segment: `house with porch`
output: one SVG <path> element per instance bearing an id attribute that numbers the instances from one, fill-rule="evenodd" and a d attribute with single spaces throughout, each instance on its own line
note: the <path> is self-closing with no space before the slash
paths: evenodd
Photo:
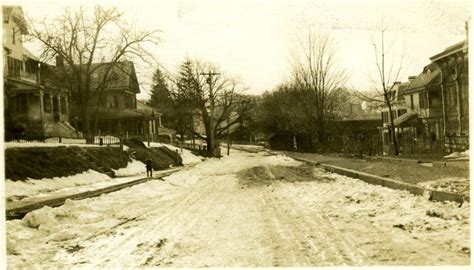
<path id="1" fill-rule="evenodd" d="M 97 123 L 95 133 L 101 135 L 109 135 L 118 137 L 129 138 L 137 137 L 143 140 L 157 141 L 159 136 L 166 136 L 171 142 L 175 134 L 174 130 L 163 127 L 161 121 L 161 114 L 155 109 L 137 100 L 136 95 L 140 93 L 140 90 L 133 62 L 129 61 L 114 63 L 101 63 L 93 64 L 94 74 L 93 72 L 91 86 L 92 92 L 91 99 L 89 103 L 89 109 L 92 114 L 91 119 L 96 119 Z M 72 125 L 80 131 L 83 127 L 79 102 L 80 98 L 79 94 L 72 91 L 72 112 L 73 118 Z M 100 90 L 99 85 L 103 81 L 107 82 L 105 88 Z M 108 76 L 108 79 L 104 80 L 104 76 Z M 62 66 L 61 62 L 56 65 Z"/>
<path id="2" fill-rule="evenodd" d="M 424 67 L 422 72 L 417 77 L 409 77 L 409 81 L 402 84 L 397 83 L 391 88 L 396 89 L 396 84 L 399 84 L 397 96 L 392 117 L 394 118 L 395 130 L 402 153 L 449 153 L 455 151 L 463 151 L 469 148 L 469 131 L 468 82 L 468 52 L 467 41 L 463 41 L 447 48 L 442 52 L 431 57 L 431 63 Z M 383 124 L 382 135 L 384 150 L 391 147 L 389 124 L 390 118 L 387 107 L 382 113 Z"/>
<path id="3" fill-rule="evenodd" d="M 469 69 L 468 56 L 468 39 L 448 47 L 443 51 L 429 58 L 431 62 L 438 67 L 440 73 L 438 82 L 441 113 L 442 128 L 440 133 L 444 136 L 444 144 L 446 152 L 461 151 L 465 150 L 469 148 L 469 77 L 468 67 Z"/>
<path id="4" fill-rule="evenodd" d="M 55 136 L 72 137 L 76 136 L 76 131 L 69 123 L 69 99 L 68 90 L 44 84 L 41 74 L 41 68 L 43 63 L 23 46 L 23 35 L 28 34 L 28 29 L 21 6 L 2 6 L 3 20 L 3 54 L 4 104 L 5 140 L 20 139 L 35 139 L 39 140 L 49 137 Z"/>
<path id="5" fill-rule="evenodd" d="M 421 73 L 413 79 L 403 92 L 403 96 L 408 111 L 406 115 L 395 119 L 395 124 L 400 133 L 399 139 L 399 143 L 402 147 L 402 151 L 406 153 L 429 153 L 444 152 L 444 147 L 443 143 L 444 137 L 441 131 L 442 127 L 441 118 L 442 109 L 441 102 L 441 96 L 439 84 L 440 72 L 436 65 L 432 63 L 424 67 Z"/>

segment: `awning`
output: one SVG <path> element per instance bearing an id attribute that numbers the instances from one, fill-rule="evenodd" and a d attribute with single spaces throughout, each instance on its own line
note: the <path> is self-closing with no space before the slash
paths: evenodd
<path id="1" fill-rule="evenodd" d="M 409 126 L 408 125 L 410 121 L 410 120 L 415 119 L 415 121 L 418 120 L 418 116 L 417 113 L 413 112 L 409 112 L 411 113 L 406 113 L 395 119 L 394 120 L 394 125 L 397 127 Z"/>

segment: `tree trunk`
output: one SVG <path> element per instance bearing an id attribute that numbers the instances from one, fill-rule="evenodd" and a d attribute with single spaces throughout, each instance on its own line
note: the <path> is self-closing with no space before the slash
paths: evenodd
<path id="1" fill-rule="evenodd" d="M 83 132 L 86 139 L 87 143 L 91 143 L 90 139 L 91 135 L 90 128 L 90 120 L 88 111 L 83 105 L 81 109 L 82 119 L 82 126 Z"/>
<path id="2" fill-rule="evenodd" d="M 390 124 L 390 128 L 392 132 L 392 141 L 394 148 L 394 155 L 397 156 L 399 155 L 399 148 L 395 132 L 395 128 L 394 121 L 392 115 L 392 111 L 391 102 L 389 101 L 387 101 L 387 103 L 389 111 Z M 384 97 L 387 99 L 387 96 Z"/>

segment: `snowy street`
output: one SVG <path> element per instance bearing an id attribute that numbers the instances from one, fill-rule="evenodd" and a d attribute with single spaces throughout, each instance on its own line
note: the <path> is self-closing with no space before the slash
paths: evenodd
<path id="1" fill-rule="evenodd" d="M 232 150 L 230 156 L 205 161 L 160 180 L 154 180 L 99 197 L 77 201 L 67 201 L 65 205 L 57 208 L 46 207 L 30 213 L 21 220 L 6 221 L 8 268 L 55 267 L 68 269 L 73 267 L 96 268 L 169 267 L 239 267 L 373 265 L 469 265 L 470 259 L 469 218 L 470 207 L 467 202 L 460 207 L 455 203 L 430 202 L 426 198 L 413 196 L 407 192 L 371 185 L 358 180 L 326 172 L 318 168 L 303 164 L 285 156 L 262 153 L 246 153 Z"/>

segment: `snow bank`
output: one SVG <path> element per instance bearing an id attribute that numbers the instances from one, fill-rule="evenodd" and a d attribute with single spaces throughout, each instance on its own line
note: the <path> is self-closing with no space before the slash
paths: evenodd
<path id="1" fill-rule="evenodd" d="M 89 170 L 79 174 L 63 177 L 57 177 L 50 179 L 28 179 L 25 181 L 13 181 L 8 178 L 5 182 L 6 199 L 9 201 L 16 201 L 31 197 L 43 197 L 48 196 L 72 194 L 94 189 L 131 181 L 138 178 L 145 177 L 146 170 L 144 165 L 141 161 L 133 160 L 128 163 L 127 167 L 113 170 L 118 178 L 112 178 L 105 174 L 103 174 L 93 170 Z"/>
<path id="2" fill-rule="evenodd" d="M 145 172 L 145 164 L 140 161 L 139 161 L 132 159 L 132 161 L 128 163 L 127 167 L 118 169 L 117 170 L 113 170 L 115 174 L 116 177 L 131 176 L 141 174 Z"/>
<path id="3" fill-rule="evenodd" d="M 453 177 L 447 177 L 449 178 L 438 179 L 438 180 L 422 182 L 416 184 L 430 189 L 441 191 L 460 193 L 466 196 L 468 196 L 470 192 L 470 182 L 469 178 Z"/>
<path id="4" fill-rule="evenodd" d="M 317 185 L 311 182 L 297 182 L 292 189 L 281 187 L 276 196 L 282 197 L 299 198 L 302 204 L 317 208 L 323 205 L 331 205 L 325 210 L 329 216 L 339 217 L 343 220 L 345 215 L 367 221 L 378 227 L 406 230 L 414 235 L 426 236 L 430 238 L 436 238 L 436 242 L 444 242 L 450 245 L 456 245 L 459 250 L 470 246 L 469 233 L 470 205 L 467 201 L 460 207 L 456 202 L 433 202 L 422 196 L 415 196 L 407 191 L 395 190 L 375 185 L 371 185 L 362 181 L 339 175 L 330 173 L 325 174 L 321 172 L 321 176 L 331 176 L 332 181 L 325 182 Z"/>
<path id="5" fill-rule="evenodd" d="M 454 152 L 448 155 L 444 156 L 445 159 L 449 159 L 464 160 L 468 160 L 469 158 L 469 149 L 463 152 Z"/>
<path id="6" fill-rule="evenodd" d="M 169 189 L 174 187 L 165 182 L 157 180 L 153 180 L 146 183 L 127 188 L 99 197 L 81 200 L 67 200 L 63 206 L 52 208 L 47 206 L 29 213 L 21 220 L 10 220 L 6 224 L 9 266 L 13 269 L 21 268 L 26 269 L 35 269 L 40 265 L 45 266 L 43 259 L 52 258 L 64 249 L 64 244 L 67 240 L 67 246 L 74 246 L 99 231 L 111 228 L 129 218 L 135 217 L 153 210 L 157 208 L 155 197 L 159 196 L 165 199 L 169 197 L 177 196 L 177 194 L 170 194 Z"/>
<path id="7" fill-rule="evenodd" d="M 8 178 L 5 182 L 5 191 L 7 200 L 17 200 L 26 197 L 37 196 L 61 189 L 86 185 L 99 181 L 106 181 L 112 179 L 106 175 L 93 170 L 89 170 L 82 173 L 70 176 L 62 177 L 55 177 L 51 179 L 28 179 L 25 181 L 13 181 Z"/>

